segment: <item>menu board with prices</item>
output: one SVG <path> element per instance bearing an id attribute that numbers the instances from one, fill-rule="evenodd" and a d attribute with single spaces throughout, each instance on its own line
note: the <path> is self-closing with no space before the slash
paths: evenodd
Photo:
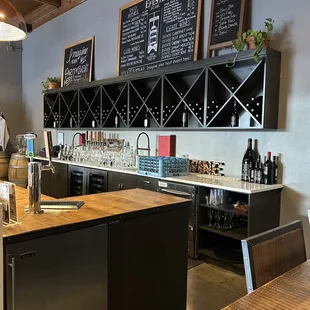
<path id="1" fill-rule="evenodd" d="M 117 67 L 118 75 L 124 75 L 152 70 L 197 59 L 201 10 L 201 0 L 142 0 L 125 6 L 120 9 L 119 32 L 119 41 L 118 62 Z"/>

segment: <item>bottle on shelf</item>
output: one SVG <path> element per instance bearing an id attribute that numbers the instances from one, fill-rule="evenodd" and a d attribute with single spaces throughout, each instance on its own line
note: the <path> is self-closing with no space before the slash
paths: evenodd
<path id="1" fill-rule="evenodd" d="M 250 178 L 250 183 L 254 183 L 255 181 L 255 166 L 253 162 L 250 162 L 250 168 L 249 172 Z"/>
<path id="2" fill-rule="evenodd" d="M 264 184 L 268 185 L 273 184 L 271 178 L 272 163 L 271 160 L 271 152 L 268 152 L 267 155 L 267 159 L 264 164 Z"/>
<path id="3" fill-rule="evenodd" d="M 259 154 L 258 159 L 256 163 L 255 170 L 255 183 L 260 184 L 264 183 L 263 182 L 263 172 L 261 160 L 261 156 Z"/>
<path id="4" fill-rule="evenodd" d="M 250 164 L 251 162 L 253 166 L 255 164 L 255 160 L 254 153 L 252 147 L 252 138 L 248 139 L 248 146 L 243 158 L 242 163 L 242 173 L 241 177 L 242 181 L 246 181 L 249 182 L 250 180 Z"/>
<path id="5" fill-rule="evenodd" d="M 239 115 L 237 109 L 237 105 L 236 101 L 234 101 L 234 105 L 233 110 L 231 117 L 231 127 L 239 127 Z"/>
<path id="6" fill-rule="evenodd" d="M 278 162 L 277 156 L 273 156 L 273 160 L 271 164 L 271 180 L 272 184 L 277 184 L 278 182 L 278 167 L 277 160 Z"/>
<path id="7" fill-rule="evenodd" d="M 119 118 L 117 114 L 116 115 L 114 120 L 114 124 L 117 129 L 119 126 Z"/>
<path id="8" fill-rule="evenodd" d="M 184 105 L 184 109 L 182 115 L 182 127 L 188 127 L 188 113 L 185 103 Z"/>
<path id="9" fill-rule="evenodd" d="M 144 119 L 144 127 L 150 127 L 150 120 L 148 112 L 146 112 Z"/>

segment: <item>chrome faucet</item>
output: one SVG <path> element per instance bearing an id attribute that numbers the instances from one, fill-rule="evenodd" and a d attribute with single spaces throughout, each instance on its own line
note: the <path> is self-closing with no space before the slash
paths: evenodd
<path id="1" fill-rule="evenodd" d="M 148 151 L 148 156 L 150 156 L 151 149 L 150 146 L 150 139 L 147 133 L 146 132 L 142 132 L 138 135 L 136 145 L 136 152 L 137 156 L 139 155 L 139 151 L 144 150 L 144 151 Z M 147 141 L 148 143 L 147 148 L 140 148 L 139 146 L 139 142 L 140 138 L 143 134 L 144 135 L 147 137 Z"/>
<path id="2" fill-rule="evenodd" d="M 28 164 L 28 208 L 27 212 L 30 214 L 40 214 L 44 212 L 41 208 L 41 175 L 42 171 L 46 171 L 51 170 L 54 174 L 55 170 L 51 160 L 52 150 L 52 143 L 51 132 L 44 131 L 44 136 L 46 152 L 46 156 L 49 161 L 48 165 L 43 165 L 39 162 L 33 162 L 34 152 L 34 142 L 33 142 L 37 135 L 27 134 L 25 136 L 27 143 L 27 157 L 30 158 L 30 162 Z"/>

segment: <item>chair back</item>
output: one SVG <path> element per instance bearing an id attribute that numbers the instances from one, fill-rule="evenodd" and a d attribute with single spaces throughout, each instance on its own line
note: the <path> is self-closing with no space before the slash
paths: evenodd
<path id="1" fill-rule="evenodd" d="M 243 256 L 247 287 L 248 293 L 263 285 L 307 260 L 302 222 L 300 221 L 296 221 L 291 223 L 265 232 L 248 238 L 241 241 L 242 245 Z"/>

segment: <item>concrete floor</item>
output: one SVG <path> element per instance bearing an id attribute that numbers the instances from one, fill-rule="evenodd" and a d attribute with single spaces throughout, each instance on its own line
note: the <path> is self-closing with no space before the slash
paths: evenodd
<path id="1" fill-rule="evenodd" d="M 211 264 L 204 263 L 193 268 L 188 271 L 187 310 L 219 310 L 245 295 L 246 295 L 246 290 L 245 277 L 234 273 Z"/>

